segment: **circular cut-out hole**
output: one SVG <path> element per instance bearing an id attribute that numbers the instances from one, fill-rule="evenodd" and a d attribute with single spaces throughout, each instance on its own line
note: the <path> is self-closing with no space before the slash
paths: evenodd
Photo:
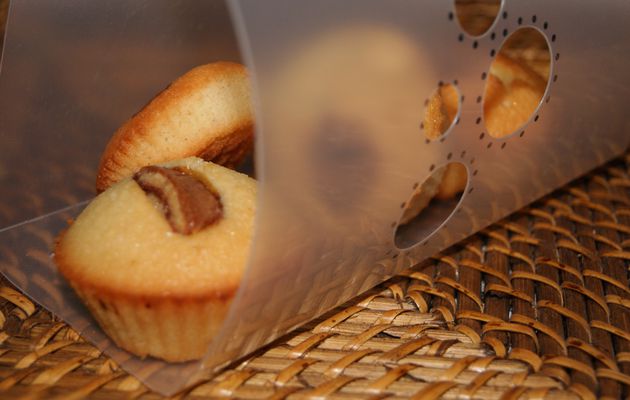
<path id="1" fill-rule="evenodd" d="M 394 242 L 398 249 L 407 249 L 425 240 L 445 224 L 457 208 L 469 180 L 467 168 L 462 163 L 452 162 L 437 169 L 416 189 L 412 193 L 406 204 L 394 233 Z"/>
<path id="2" fill-rule="evenodd" d="M 460 25 L 464 31 L 473 36 L 480 36 L 487 32 L 496 20 L 500 10 L 501 0 L 455 0 L 455 12 Z"/>
<path id="3" fill-rule="evenodd" d="M 461 97 L 455 86 L 451 84 L 440 83 L 426 105 L 422 124 L 424 127 L 424 132 L 427 139 L 434 140 L 441 138 L 456 122 L 459 109 Z"/>
<path id="4" fill-rule="evenodd" d="M 548 81 L 551 55 L 547 41 L 542 33 L 536 28 L 527 27 L 518 29 L 506 39 L 491 65 L 486 81 L 483 99 L 483 110 L 485 127 L 490 136 L 496 138 L 505 137 L 519 130 L 533 117 L 543 98 Z"/>

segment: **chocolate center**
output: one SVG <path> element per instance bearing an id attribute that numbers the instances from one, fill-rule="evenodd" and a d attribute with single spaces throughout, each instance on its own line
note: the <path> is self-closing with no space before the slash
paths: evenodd
<path id="1" fill-rule="evenodd" d="M 174 169 L 156 166 L 149 166 L 143 168 L 134 175 L 134 179 L 147 195 L 154 199 L 165 216 L 174 231 L 181 234 L 188 235 L 195 233 L 215 223 L 222 218 L 223 209 L 219 195 L 200 180 L 183 169 Z"/>

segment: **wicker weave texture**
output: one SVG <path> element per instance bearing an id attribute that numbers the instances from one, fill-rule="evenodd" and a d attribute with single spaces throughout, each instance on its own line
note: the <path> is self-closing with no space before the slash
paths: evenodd
<path id="1" fill-rule="evenodd" d="M 255 398 L 329 397 L 342 399 L 391 397 L 496 399 L 625 397 L 630 394 L 630 291 L 628 273 L 630 265 L 630 153 L 615 161 L 413 269 L 239 363 L 234 364 L 218 376 L 201 383 L 180 395 L 186 398 L 222 397 Z M 158 398 L 86 342 L 71 329 L 3 282 L 0 292 L 0 397 L 121 398 Z"/>

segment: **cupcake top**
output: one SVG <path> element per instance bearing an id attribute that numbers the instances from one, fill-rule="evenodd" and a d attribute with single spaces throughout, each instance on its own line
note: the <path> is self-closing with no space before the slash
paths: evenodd
<path id="1" fill-rule="evenodd" d="M 56 248 L 55 257 L 61 272 L 73 283 L 115 295 L 133 294 L 138 296 L 179 298 L 210 297 L 224 298 L 233 294 L 241 279 L 247 258 L 253 227 L 256 193 L 256 182 L 245 175 L 197 158 L 189 158 L 160 166 L 143 168 L 132 177 L 124 179 L 96 197 L 63 235 Z"/>

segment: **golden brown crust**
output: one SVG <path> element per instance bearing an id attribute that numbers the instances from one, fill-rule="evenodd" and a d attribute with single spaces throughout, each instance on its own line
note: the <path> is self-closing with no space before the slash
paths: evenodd
<path id="1" fill-rule="evenodd" d="M 253 120 L 251 108 L 249 82 L 245 68 L 240 63 L 218 62 L 197 67 L 177 79 L 116 131 L 102 155 L 97 175 L 96 188 L 99 193 L 122 178 L 130 175 L 141 167 L 195 155 L 210 154 L 212 159 L 231 166 L 238 164 L 252 148 Z"/>
<path id="2" fill-rule="evenodd" d="M 496 138 L 501 138 L 513 133 L 523 125 L 533 114 L 541 100 L 545 89 L 545 80 L 534 71 L 521 63 L 499 54 L 492 63 L 484 100 L 484 120 L 489 135 Z"/>
<path id="3" fill-rule="evenodd" d="M 465 166 L 460 163 L 452 163 L 447 166 L 441 183 L 440 184 L 438 191 L 435 197 L 441 200 L 448 200 L 456 197 L 458 193 L 462 192 L 466 188 L 468 174 Z"/>
<path id="4" fill-rule="evenodd" d="M 430 98 L 426 108 L 423 122 L 425 134 L 429 139 L 434 140 L 442 136 L 448 129 L 451 125 L 457 114 L 458 108 L 458 93 L 454 86 L 449 84 L 440 86 L 436 93 Z"/>

